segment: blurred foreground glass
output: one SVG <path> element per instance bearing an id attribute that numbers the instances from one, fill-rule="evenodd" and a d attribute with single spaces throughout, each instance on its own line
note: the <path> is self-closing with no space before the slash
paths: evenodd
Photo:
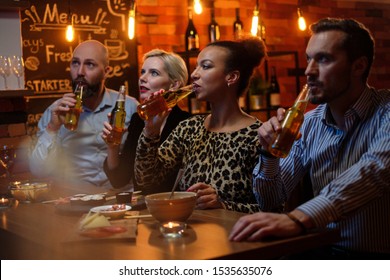
<path id="1" fill-rule="evenodd" d="M 309 89 L 307 85 L 305 85 L 298 96 L 293 106 L 288 109 L 285 117 L 282 123 L 282 130 L 277 136 L 269 151 L 273 155 L 277 157 L 284 158 L 288 155 L 292 147 L 292 146 L 298 135 L 299 131 L 304 119 L 304 114 L 308 103 L 309 93 Z"/>
<path id="2" fill-rule="evenodd" d="M 74 94 L 76 95 L 76 103 L 74 107 L 70 108 L 68 112 L 66 113 L 64 127 L 68 129 L 69 130 L 73 131 L 77 129 L 78 125 L 79 118 L 82 110 L 82 98 L 84 89 L 83 85 L 78 84 L 76 87 Z"/>
<path id="3" fill-rule="evenodd" d="M 165 238 L 178 238 L 182 236 L 186 230 L 187 224 L 183 222 L 173 221 L 171 222 L 169 222 L 161 223 L 159 227 L 160 227 L 160 231 Z"/>
<path id="4" fill-rule="evenodd" d="M 148 119 L 157 115 L 162 112 L 166 111 L 169 107 L 170 108 L 174 107 L 177 103 L 179 101 L 186 97 L 193 92 L 193 84 L 176 89 L 173 89 L 166 91 L 159 95 L 147 100 L 142 104 L 138 105 L 137 110 L 140 117 L 144 120 L 148 120 Z"/>
<path id="5" fill-rule="evenodd" d="M 16 157 L 15 150 L 13 146 L 11 145 L 4 145 L 0 147 L 0 161 L 1 169 L 4 169 L 5 173 L 0 177 L 7 178 L 13 177 L 12 176 L 12 171 L 14 164 L 14 160 Z"/>
<path id="6" fill-rule="evenodd" d="M 11 67 L 12 71 L 15 75 L 17 77 L 18 83 L 18 88 L 21 89 L 22 87 L 21 88 L 20 78 L 23 76 L 24 72 L 24 61 L 22 56 L 17 56 L 15 55 L 11 57 Z M 24 86 L 23 87 L 24 89 Z"/>
<path id="7" fill-rule="evenodd" d="M 7 81 L 7 77 L 9 77 L 11 73 L 11 69 L 10 60 L 8 56 L 5 56 L 1 55 L 0 58 L 0 75 L 3 77 L 4 81 L 4 89 L 8 89 Z"/>

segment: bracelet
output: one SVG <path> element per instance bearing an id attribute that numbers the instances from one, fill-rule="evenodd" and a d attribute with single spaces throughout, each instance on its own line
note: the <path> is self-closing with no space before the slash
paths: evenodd
<path id="1" fill-rule="evenodd" d="M 307 231 L 307 229 L 305 225 L 297 218 L 292 214 L 287 212 L 287 213 L 284 214 L 289 218 L 302 229 L 302 233 L 305 234 Z"/>
<path id="2" fill-rule="evenodd" d="M 276 157 L 266 150 L 262 148 L 260 150 L 260 154 L 268 158 L 278 158 Z"/>

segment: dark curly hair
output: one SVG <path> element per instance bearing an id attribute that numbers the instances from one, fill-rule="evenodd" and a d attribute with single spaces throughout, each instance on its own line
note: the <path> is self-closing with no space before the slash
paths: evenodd
<path id="1" fill-rule="evenodd" d="M 226 73 L 236 70 L 240 72 L 240 77 L 238 87 L 238 94 L 241 95 L 245 93 L 248 87 L 251 78 L 255 68 L 261 64 L 266 55 L 266 47 L 263 41 L 257 37 L 250 37 L 237 41 L 216 41 L 209 44 L 206 46 L 216 46 L 224 48 L 228 51 L 228 55 L 225 64 L 226 69 L 225 70 Z"/>

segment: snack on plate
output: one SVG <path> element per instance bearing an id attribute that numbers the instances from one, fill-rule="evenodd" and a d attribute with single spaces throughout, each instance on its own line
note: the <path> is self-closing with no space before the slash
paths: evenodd
<path id="1" fill-rule="evenodd" d="M 114 235 L 123 233 L 127 231 L 126 227 L 118 225 L 112 225 L 105 216 L 98 214 L 100 213 L 94 213 L 90 212 L 80 221 L 79 234 L 82 236 L 92 238 L 105 238 L 110 237 Z"/>
<path id="2" fill-rule="evenodd" d="M 105 216 L 98 214 L 100 213 L 94 213 L 90 212 L 81 220 L 80 224 L 80 228 L 81 230 L 86 229 L 102 227 L 110 226 L 111 224 Z"/>
<path id="3" fill-rule="evenodd" d="M 121 226 L 107 226 L 105 227 L 91 228 L 80 231 L 80 235 L 85 237 L 94 238 L 105 238 L 110 237 L 116 234 L 120 234 L 126 232 L 127 230 L 125 227 Z"/>
<path id="4" fill-rule="evenodd" d="M 94 213 L 99 213 L 111 219 L 120 219 L 124 217 L 126 212 L 127 211 L 131 210 L 131 206 L 124 204 L 116 204 L 112 205 L 106 205 L 94 207 L 89 210 Z"/>
<path id="5" fill-rule="evenodd" d="M 126 210 L 126 205 L 124 204 L 115 204 L 113 205 L 107 207 L 107 208 L 99 210 L 102 212 L 107 211 L 113 211 Z"/>
<path id="6" fill-rule="evenodd" d="M 71 204 L 80 205 L 85 205 L 96 206 L 101 205 L 106 201 L 105 196 L 104 194 L 97 194 L 93 195 L 75 195 L 70 198 L 70 202 Z"/>

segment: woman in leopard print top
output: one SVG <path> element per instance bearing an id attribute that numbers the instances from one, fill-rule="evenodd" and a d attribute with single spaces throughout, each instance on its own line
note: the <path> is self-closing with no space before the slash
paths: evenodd
<path id="1" fill-rule="evenodd" d="M 169 110 L 145 122 L 145 128 L 139 139 L 136 155 L 135 166 L 135 177 L 140 187 L 149 187 L 171 175 L 171 171 L 179 167 L 184 169 L 184 175 L 179 184 L 179 189 L 197 192 L 197 209 L 222 208 L 249 213 L 257 212 L 260 210 L 252 191 L 252 172 L 260 153 L 257 131 L 261 124 L 259 120 L 242 111 L 238 102 L 240 95 L 244 94 L 247 89 L 254 68 L 260 65 L 265 55 L 265 45 L 259 38 L 249 38 L 238 42 L 228 41 L 218 41 L 210 44 L 202 50 L 198 56 L 197 66 L 191 76 L 194 81 L 195 92 L 198 100 L 210 102 L 211 114 L 204 116 L 195 116 L 183 121 L 175 128 L 162 145 L 158 147 L 161 126 L 163 117 L 169 114 Z M 166 186 L 166 191 L 170 190 L 172 186 Z"/>

